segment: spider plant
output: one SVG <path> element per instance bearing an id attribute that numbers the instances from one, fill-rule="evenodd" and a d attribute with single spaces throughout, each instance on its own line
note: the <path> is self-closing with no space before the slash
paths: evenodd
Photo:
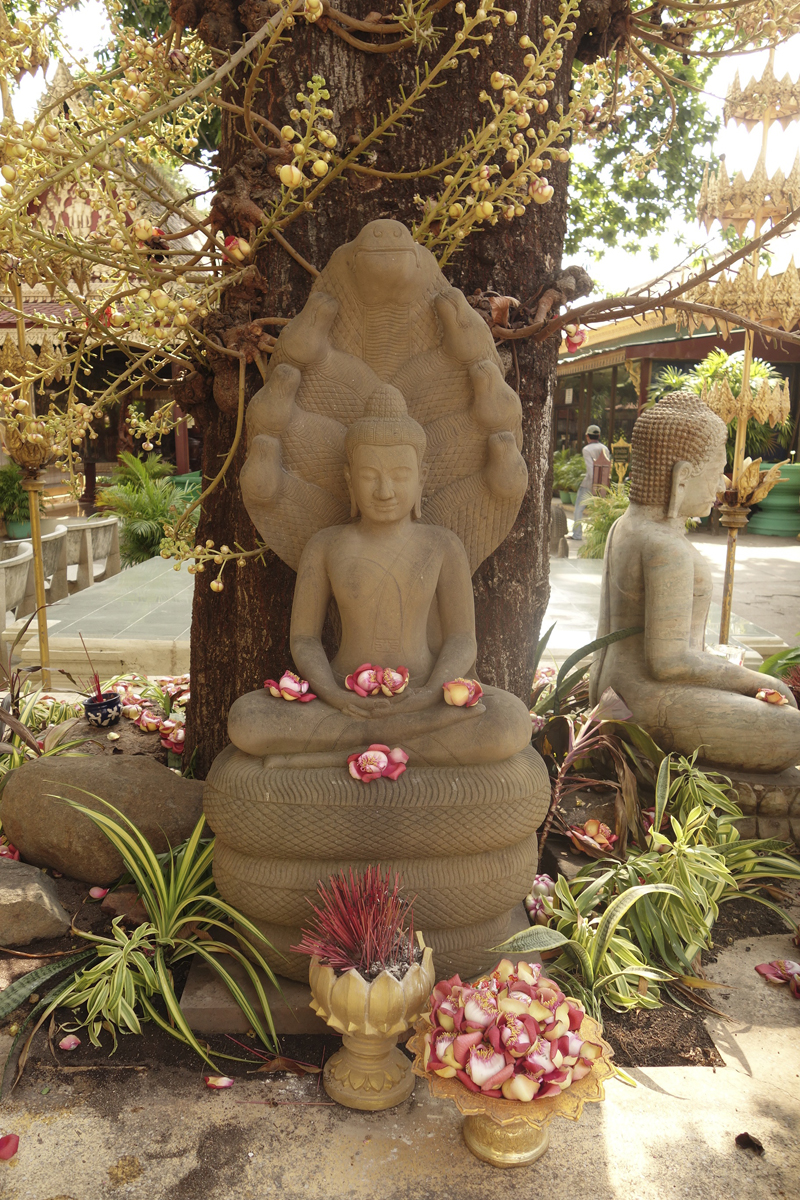
<path id="1" fill-rule="evenodd" d="M 40 1017 L 40 1023 L 58 1008 L 83 1010 L 72 1029 L 86 1028 L 91 1043 L 98 1046 L 100 1030 L 110 1029 L 116 1050 L 117 1033 L 139 1033 L 143 1022 L 150 1020 L 180 1041 L 192 1047 L 205 1062 L 216 1069 L 209 1051 L 198 1041 L 184 1017 L 174 985 L 173 970 L 178 963 L 197 953 L 218 975 L 265 1046 L 277 1052 L 277 1038 L 260 972 L 277 987 L 273 973 L 257 946 L 270 944 L 253 923 L 222 899 L 216 891 L 211 870 L 214 840 L 203 836 L 205 818 L 201 817 L 188 840 L 178 848 L 158 857 L 143 834 L 123 813 L 97 796 L 104 810 L 99 812 L 73 800 L 65 801 L 99 827 L 121 854 L 126 869 L 136 885 L 148 919 L 130 933 L 115 919 L 110 937 L 72 930 L 93 946 L 97 957 L 57 991 Z M 231 960 L 243 968 L 255 991 L 260 1012 L 253 1006 L 227 967 Z"/>
<path id="2" fill-rule="evenodd" d="M 602 913 L 596 911 L 599 897 L 607 883 L 608 872 L 598 879 L 589 881 L 577 893 L 562 875 L 557 881 L 550 904 L 553 914 L 551 927 L 535 926 L 516 934 L 495 949 L 505 952 L 524 953 L 558 948 L 563 950 L 558 959 L 548 966 L 548 974 L 561 981 L 570 994 L 575 995 L 596 1019 L 600 1019 L 600 1003 L 604 1004 L 618 1012 L 636 1008 L 654 1008 L 660 1005 L 659 983 L 670 981 L 671 974 L 649 962 L 622 924 L 624 917 L 641 898 L 652 895 L 679 894 L 678 889 L 665 883 L 640 885 L 615 898 Z"/>

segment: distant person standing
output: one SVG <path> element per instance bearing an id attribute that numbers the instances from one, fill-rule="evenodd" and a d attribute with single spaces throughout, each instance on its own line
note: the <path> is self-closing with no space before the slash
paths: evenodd
<path id="1" fill-rule="evenodd" d="M 586 444 L 583 448 L 582 452 L 586 467 L 586 472 L 577 493 L 572 534 L 572 540 L 582 541 L 582 531 L 581 524 L 583 512 L 586 502 L 593 493 L 594 464 L 599 460 L 611 461 L 611 456 L 607 446 L 600 441 L 601 431 L 599 426 L 593 424 L 586 427 Z"/>

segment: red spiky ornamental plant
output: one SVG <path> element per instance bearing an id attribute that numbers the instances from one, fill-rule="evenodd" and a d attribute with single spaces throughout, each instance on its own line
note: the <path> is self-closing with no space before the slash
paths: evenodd
<path id="1" fill-rule="evenodd" d="M 395 875 L 393 884 L 389 870 L 384 877 L 379 867 L 369 866 L 363 875 L 342 872 L 330 879 L 328 885 L 318 884 L 319 905 L 310 901 L 315 917 L 311 929 L 304 929 L 301 943 L 291 949 L 318 958 L 340 973 L 353 969 L 370 981 L 384 970 L 401 977 L 418 956 L 414 941 L 413 903 L 400 898 L 401 877 Z"/>

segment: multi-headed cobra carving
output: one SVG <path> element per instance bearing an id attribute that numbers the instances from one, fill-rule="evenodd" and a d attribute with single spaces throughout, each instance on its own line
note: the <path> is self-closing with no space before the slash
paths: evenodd
<path id="1" fill-rule="evenodd" d="M 463 542 L 473 571 L 507 537 L 527 487 L 527 471 L 522 455 L 520 398 L 504 381 L 497 352 L 487 326 L 458 289 L 449 286 L 431 253 L 414 243 L 407 229 L 397 221 L 379 220 L 366 225 L 355 240 L 339 248 L 320 275 L 302 312 L 282 331 L 273 352 L 266 381 L 249 406 L 247 417 L 248 455 L 241 474 L 242 493 L 248 513 L 265 542 L 294 570 L 307 540 L 319 529 L 351 520 L 346 478 L 345 432 L 348 425 L 362 415 L 367 398 L 386 382 L 402 391 L 409 413 L 426 429 L 428 474 L 421 521 L 450 528 Z"/>

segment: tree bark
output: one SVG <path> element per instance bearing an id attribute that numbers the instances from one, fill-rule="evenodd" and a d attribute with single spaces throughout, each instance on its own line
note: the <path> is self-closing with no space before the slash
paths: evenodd
<path id="1" fill-rule="evenodd" d="M 535 647 L 548 599 L 548 531 L 550 502 L 550 433 L 557 341 L 536 345 L 523 341 L 502 350 L 508 381 L 519 389 L 523 410 L 524 455 L 531 476 L 528 491 L 512 533 L 474 576 L 480 679 L 529 699 Z M 244 569 L 226 568 L 223 593 L 211 592 L 209 571 L 197 577 L 193 611 L 191 662 L 193 696 L 188 733 L 189 753 L 196 747 L 196 771 L 202 776 L 226 742 L 226 713 L 234 699 L 290 666 L 289 621 L 295 575 L 270 552 Z M 340 149 L 360 134 L 413 77 L 416 53 L 371 54 L 355 49 L 324 28 L 298 21 L 289 47 L 276 50 L 276 65 L 260 77 L 256 110 L 280 127 L 288 121 L 295 95 L 315 73 L 327 79 Z M 568 167 L 554 162 L 547 174 L 556 191 L 549 205 L 528 207 L 524 217 L 474 233 L 445 268 L 449 281 L 467 294 L 488 289 L 526 301 L 559 275 L 566 222 Z M 429 96 L 421 113 L 378 147 L 375 166 L 396 171 L 434 162 L 459 143 L 468 127 L 478 128 L 487 110 L 477 99 L 493 70 L 524 72 L 517 37 L 524 30 L 540 45 L 543 15 L 558 16 L 556 4 L 519 3 L 519 21 L 511 37 L 501 27 L 477 59 L 461 58 L 456 80 Z M 418 196 L 434 192 L 430 180 L 388 181 L 350 174 L 328 188 L 312 213 L 292 224 L 286 235 L 301 255 L 321 269 L 335 249 L 375 218 L 392 217 L 409 225 L 420 216 Z M 271 238 L 246 283 L 227 289 L 220 310 L 209 319 L 206 332 L 231 346 L 241 345 L 252 321 L 265 316 L 291 317 L 301 310 L 314 279 Z M 275 162 L 250 145 L 240 119 L 224 111 L 219 159 L 222 173 L 213 209 L 226 234 L 250 235 L 255 218 L 253 204 L 261 207 L 277 189 Z M 192 411 L 204 427 L 204 475 L 213 476 L 234 435 L 237 360 L 213 355 L 213 389 L 196 389 Z M 255 0 L 236 7 L 228 0 L 183 0 L 172 16 L 194 26 L 209 43 L 228 50 L 274 11 Z M 223 484 L 204 504 L 197 540 L 253 548 L 257 535 L 243 506 L 237 478 L 246 452 L 242 444 Z M 573 46 L 588 35 L 596 41 L 607 27 L 615 0 L 603 0 L 581 19 Z M 568 51 L 549 101 L 567 106 L 572 62 Z M 451 34 L 457 27 L 453 10 L 443 9 L 436 18 Z M 373 7 L 367 0 L 354 0 L 349 14 L 363 19 Z M 254 366 L 247 374 L 248 399 L 262 382 Z M 245 80 L 239 78 L 228 90 L 230 100 L 240 100 Z"/>

